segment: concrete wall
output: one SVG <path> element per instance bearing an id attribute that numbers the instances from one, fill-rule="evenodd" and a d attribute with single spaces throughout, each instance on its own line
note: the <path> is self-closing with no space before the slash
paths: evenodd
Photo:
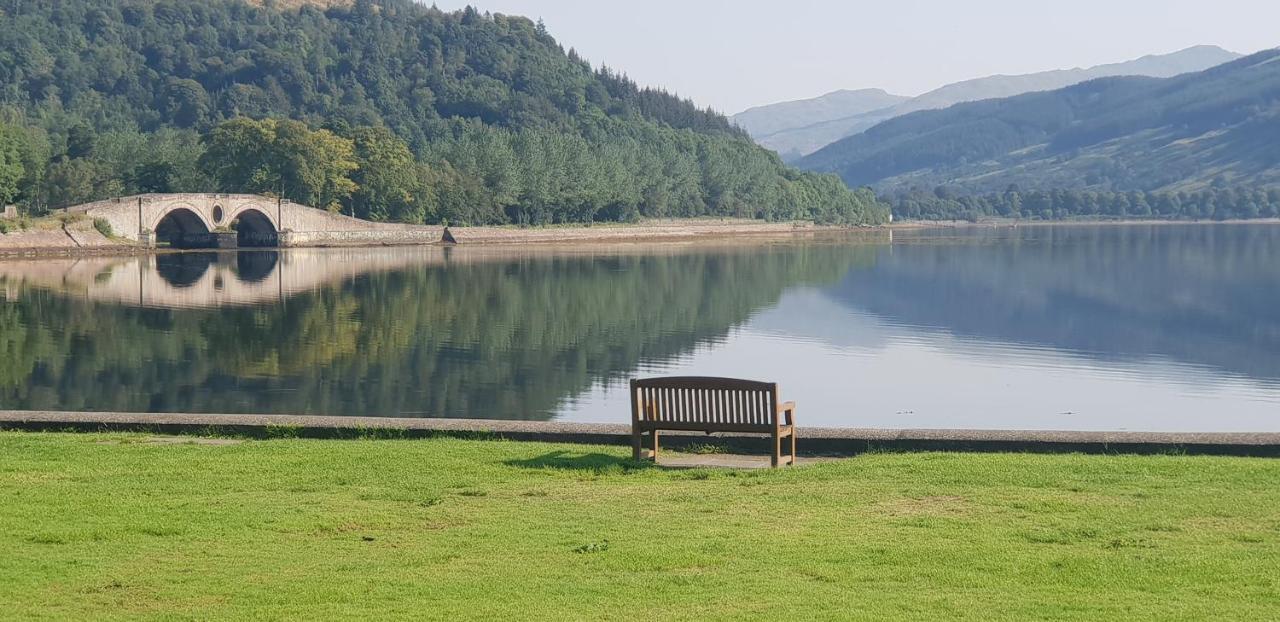
<path id="1" fill-rule="evenodd" d="M 6 205 L 0 212 L 0 219 L 17 219 L 18 217 L 17 207 L 13 205 Z"/>

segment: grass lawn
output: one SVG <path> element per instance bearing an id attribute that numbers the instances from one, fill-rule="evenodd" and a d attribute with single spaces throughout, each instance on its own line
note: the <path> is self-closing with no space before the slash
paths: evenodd
<path id="1" fill-rule="evenodd" d="M 342 441 L 274 440 L 222 445 L 153 443 L 138 435 L 0 433 L 0 618 L 327 619 L 343 618 L 564 619 L 1065 619 L 1280 619 L 1280 459 L 992 454 L 879 454 L 777 471 L 664 470 L 629 463 L 626 448 L 447 439 Z"/>

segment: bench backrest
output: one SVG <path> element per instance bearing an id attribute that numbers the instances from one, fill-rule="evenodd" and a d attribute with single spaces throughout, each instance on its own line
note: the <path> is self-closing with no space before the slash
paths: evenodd
<path id="1" fill-rule="evenodd" d="M 707 424 L 711 427 L 730 428 L 737 426 L 753 427 L 774 426 L 778 425 L 778 384 L 738 379 L 710 377 L 668 377 L 664 378 L 637 379 L 631 380 L 631 398 L 634 421 L 694 424 Z"/>

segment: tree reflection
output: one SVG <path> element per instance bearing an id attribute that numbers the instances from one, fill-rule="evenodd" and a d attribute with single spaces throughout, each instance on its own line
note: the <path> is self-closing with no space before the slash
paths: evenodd
<path id="1" fill-rule="evenodd" d="M 640 366 L 664 361 L 721 338 L 759 309 L 775 304 L 785 288 L 806 283 L 833 283 L 853 265 L 871 261 L 872 246 L 820 244 L 593 256 L 542 254 L 467 259 L 434 250 L 430 262 L 349 276 L 347 262 L 334 266 L 341 278 L 265 305 L 200 308 L 162 308 L 98 302 L 45 288 L 26 288 L 17 301 L 0 306 L 0 394 L 5 408 L 176 412 L 252 412 L 512 418 L 547 418 L 559 402 L 599 381 L 626 377 Z M 255 277 L 268 262 L 282 268 L 275 254 L 238 255 L 239 278 Z M 189 255 L 164 261 L 173 274 L 186 275 L 208 259 Z"/>

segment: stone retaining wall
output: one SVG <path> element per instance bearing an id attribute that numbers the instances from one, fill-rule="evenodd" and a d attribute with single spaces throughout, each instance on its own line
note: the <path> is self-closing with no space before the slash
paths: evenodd
<path id="1" fill-rule="evenodd" d="M 441 243 L 444 227 L 406 227 L 392 226 L 386 229 L 375 229 L 336 231 L 295 231 L 287 230 L 281 234 L 280 245 L 284 247 L 369 246 L 386 245 L 420 245 Z"/>
<path id="2" fill-rule="evenodd" d="M 810 223 L 772 223 L 759 221 L 728 219 L 721 220 L 694 219 L 653 221 L 640 224 L 606 224 L 539 227 L 449 227 L 447 240 L 461 244 L 547 243 L 571 241 L 650 239 L 683 239 L 712 236 L 763 234 L 787 234 L 823 230 Z"/>
<path id="3" fill-rule="evenodd" d="M 70 254 L 80 251 L 93 251 L 98 252 L 121 248 L 119 244 L 105 237 L 94 228 L 91 221 L 81 220 L 62 226 L 49 226 L 9 232 L 0 236 L 0 255 L 48 254 Z"/>

